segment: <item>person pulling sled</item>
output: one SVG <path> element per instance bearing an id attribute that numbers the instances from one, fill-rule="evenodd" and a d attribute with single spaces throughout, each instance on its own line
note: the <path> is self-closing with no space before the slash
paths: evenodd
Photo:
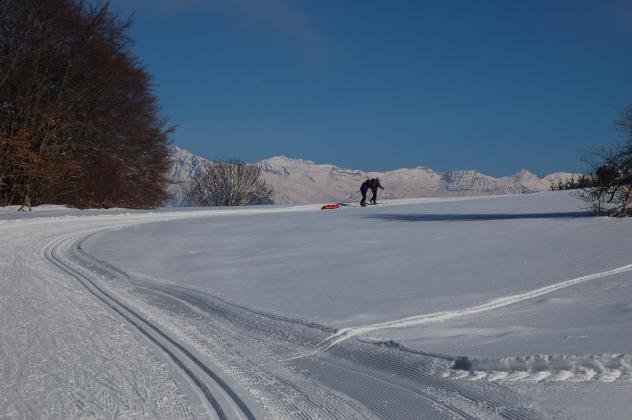
<path id="1" fill-rule="evenodd" d="M 377 192 L 378 188 L 384 189 L 380 182 L 380 178 L 372 178 L 366 180 L 361 186 L 360 191 L 362 195 L 362 199 L 360 203 L 362 207 L 366 207 L 366 194 L 370 188 L 372 192 L 372 196 L 370 202 L 372 204 L 377 204 L 376 199 L 377 201 Z"/>

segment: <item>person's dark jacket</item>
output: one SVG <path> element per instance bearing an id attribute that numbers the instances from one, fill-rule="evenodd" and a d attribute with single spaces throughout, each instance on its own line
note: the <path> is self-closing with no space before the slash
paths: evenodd
<path id="1" fill-rule="evenodd" d="M 373 179 L 368 179 L 362 183 L 360 190 L 363 194 L 367 194 L 365 193 L 371 188 L 373 183 Z"/>
<path id="2" fill-rule="evenodd" d="M 371 183 L 369 187 L 370 188 L 374 191 L 376 191 L 378 187 L 379 188 L 384 189 L 384 188 L 380 183 L 379 179 L 375 178 L 368 181 L 371 181 Z"/>
<path id="3" fill-rule="evenodd" d="M 360 191 L 365 194 L 370 188 L 372 191 L 376 191 L 378 187 L 379 188 L 383 189 L 385 188 L 381 185 L 379 180 L 375 178 L 371 178 L 373 179 L 366 179 L 361 186 Z"/>

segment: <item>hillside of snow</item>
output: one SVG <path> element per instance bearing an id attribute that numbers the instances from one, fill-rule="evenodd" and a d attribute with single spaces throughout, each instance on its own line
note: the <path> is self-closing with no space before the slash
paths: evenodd
<path id="1" fill-rule="evenodd" d="M 160 209 L 156 211 L 80 210 L 48 205 L 29 213 L 0 208 L 0 418 L 60 418 L 253 419 L 257 418 L 406 419 L 415 418 L 518 419 L 628 419 L 632 386 L 632 234 L 632 218 L 591 217 L 567 191 L 517 195 L 387 200 L 364 209 L 356 203 L 334 210 L 320 211 L 320 204 L 213 208 Z"/>
<path id="2" fill-rule="evenodd" d="M 390 343 L 389 358 L 371 368 L 386 370 L 388 381 L 407 375 L 401 361 L 390 360 L 401 346 L 422 355 L 438 355 L 456 361 L 450 370 L 437 374 L 474 388 L 501 385 L 532 399 L 531 406 L 559 410 L 555 418 L 622 418 L 628 403 L 620 397 L 631 390 L 632 364 L 632 298 L 631 219 L 592 218 L 582 210 L 582 203 L 563 191 L 523 195 L 385 201 L 382 205 L 368 208 L 348 207 L 339 209 L 290 212 L 178 221 L 168 224 L 147 224 L 101 234 L 85 245 L 90 252 L 124 270 L 151 281 L 208 294 L 257 313 L 335 328 L 336 332 L 295 353 L 279 352 L 265 355 L 278 363 L 316 374 L 320 380 L 351 394 L 369 384 L 364 376 L 349 388 L 341 387 L 349 379 L 340 371 L 333 382 L 327 382 L 326 359 L 329 354 L 345 354 L 345 346 L 365 342 Z M 466 410 L 475 418 L 494 418 L 485 414 Z M 353 352 L 348 356 L 360 361 L 364 355 Z M 388 395 L 390 386 L 381 382 L 380 389 Z M 535 412 L 523 418 L 541 418 Z M 447 392 L 444 401 L 455 403 Z M 361 393 L 360 400 L 366 403 L 368 396 Z M 389 402 L 403 396 L 389 395 Z M 402 409 L 412 407 L 403 399 Z"/>
<path id="3" fill-rule="evenodd" d="M 264 179 L 274 187 L 275 194 L 274 201 L 278 204 L 301 204 L 346 201 L 359 201 L 359 187 L 365 179 L 379 177 L 385 190 L 379 192 L 382 199 L 392 199 L 425 197 L 514 194 L 548 191 L 553 183 L 567 179 L 575 174 L 560 172 L 551 174 L 541 178 L 526 170 L 522 170 L 511 176 L 497 178 L 486 175 L 474 170 L 457 170 L 445 172 L 436 172 L 425 167 L 404 168 L 386 172 L 370 172 L 341 168 L 328 164 L 320 164 L 306 160 L 277 156 L 256 163 L 262 167 Z M 192 174 L 200 168 L 203 163 L 209 161 L 190 152 L 176 147 L 173 153 L 173 166 L 169 175 L 172 182 L 170 190 L 173 195 L 171 202 L 177 205 L 183 203 L 183 186 Z"/>

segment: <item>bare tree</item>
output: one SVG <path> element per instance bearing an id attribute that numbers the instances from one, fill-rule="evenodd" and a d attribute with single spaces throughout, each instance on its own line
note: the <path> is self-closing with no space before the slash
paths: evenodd
<path id="1" fill-rule="evenodd" d="M 616 123 L 616 128 L 623 136 L 623 142 L 615 147 L 598 151 L 592 154 L 591 158 L 586 159 L 591 168 L 592 185 L 579 191 L 575 195 L 588 203 L 588 207 L 594 214 L 605 215 L 610 215 L 618 217 L 632 216 L 632 107 L 628 107 L 623 113 L 621 117 Z"/>
<path id="2" fill-rule="evenodd" d="M 261 179 L 262 168 L 260 166 L 247 164 L 243 161 L 235 159 L 221 160 L 206 164 L 200 173 L 193 175 L 188 188 L 188 194 L 193 204 L 204 206 L 235 206 L 269 204 L 273 203 L 273 188 Z"/>

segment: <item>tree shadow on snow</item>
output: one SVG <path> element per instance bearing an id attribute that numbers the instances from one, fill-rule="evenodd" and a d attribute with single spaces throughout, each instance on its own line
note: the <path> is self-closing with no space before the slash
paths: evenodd
<path id="1" fill-rule="evenodd" d="M 481 221 L 502 220 L 525 219 L 571 219 L 592 217 L 590 213 L 586 212 L 554 212 L 550 213 L 522 213 L 474 214 L 377 214 L 367 215 L 366 218 L 373 219 L 378 219 L 390 221 L 415 222 L 450 221 Z"/>

